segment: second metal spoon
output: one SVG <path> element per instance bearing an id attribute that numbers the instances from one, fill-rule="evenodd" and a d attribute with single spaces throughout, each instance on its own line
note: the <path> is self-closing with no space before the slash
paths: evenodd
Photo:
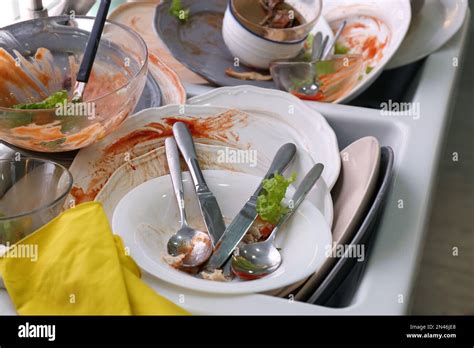
<path id="1" fill-rule="evenodd" d="M 280 253 L 274 244 L 274 240 L 278 232 L 282 227 L 296 211 L 307 195 L 321 176 L 324 166 L 319 163 L 312 168 L 304 178 L 294 194 L 292 200 L 292 206 L 289 212 L 282 216 L 270 235 L 265 241 L 256 243 L 239 246 L 237 255 L 232 256 L 232 270 L 240 279 L 247 280 L 258 279 L 274 272 L 282 264 L 282 258 Z"/>
<path id="2" fill-rule="evenodd" d="M 328 42 L 329 37 L 327 35 L 323 40 L 322 34 L 318 32 L 313 42 L 312 63 L 322 60 L 327 60 L 331 54 L 335 45 L 339 39 L 342 33 L 346 26 L 346 21 L 344 20 L 339 26 L 337 31 L 332 39 Z M 298 92 L 307 96 L 315 96 L 319 92 L 320 88 L 320 84 L 316 82 L 316 72 L 313 72 L 314 78 L 311 78 L 312 82 L 306 85 L 301 86 Z"/>

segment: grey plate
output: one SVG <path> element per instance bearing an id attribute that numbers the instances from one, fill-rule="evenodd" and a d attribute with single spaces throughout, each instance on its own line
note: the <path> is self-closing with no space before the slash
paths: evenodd
<path id="1" fill-rule="evenodd" d="M 162 105 L 162 97 L 160 88 L 158 84 L 155 80 L 149 71 L 147 78 L 146 84 L 143 91 L 141 96 L 134 111 L 136 113 L 147 108 L 158 107 Z"/>
<path id="2" fill-rule="evenodd" d="M 389 147 L 382 147 L 381 152 L 380 172 L 377 184 L 377 190 L 371 206 L 353 239 L 351 245 L 365 245 L 365 258 L 363 262 L 357 262 L 357 259 L 352 257 L 342 257 L 336 264 L 318 288 L 316 289 L 307 302 L 315 304 L 336 307 L 340 307 L 347 305 L 356 289 L 367 260 L 367 256 L 372 236 L 379 218 L 381 216 L 392 179 L 393 173 L 394 155 L 393 150 Z"/>
<path id="3" fill-rule="evenodd" d="M 242 66 L 234 68 L 234 58 L 226 47 L 221 31 L 223 18 L 227 5 L 227 0 L 201 0 L 197 1 L 182 0 L 183 8 L 189 8 L 190 16 L 187 22 L 183 23 L 169 14 L 170 1 L 166 1 L 157 7 L 155 16 L 154 25 L 157 34 L 168 47 L 175 58 L 188 68 L 205 79 L 218 86 L 236 86 L 244 84 L 267 88 L 276 88 L 272 81 L 260 81 L 242 80 L 230 77 L 224 73 L 228 67 L 240 72 L 255 71 Z"/>

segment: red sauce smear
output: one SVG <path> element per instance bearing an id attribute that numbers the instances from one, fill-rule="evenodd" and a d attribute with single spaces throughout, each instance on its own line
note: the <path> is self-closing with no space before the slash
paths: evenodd
<path id="1" fill-rule="evenodd" d="M 317 101 L 321 101 L 325 100 L 325 95 L 320 91 L 316 94 L 313 96 L 309 96 L 305 94 L 296 92 L 295 91 L 291 91 L 291 94 L 303 100 Z"/>
<path id="2" fill-rule="evenodd" d="M 76 187 L 70 192 L 77 204 L 89 201 L 93 201 L 101 189 L 115 170 L 123 164 L 122 155 L 126 153 L 133 154 L 132 159 L 142 155 L 155 148 L 161 146 L 165 138 L 172 136 L 172 127 L 175 122 L 185 122 L 194 138 L 207 139 L 218 141 L 228 145 L 239 141 L 239 137 L 237 133 L 233 131 L 238 124 L 247 124 L 247 115 L 238 110 L 229 110 L 221 114 L 209 117 L 202 118 L 182 116 L 172 116 L 164 118 L 159 122 L 152 122 L 138 129 L 131 132 L 115 141 L 103 150 L 103 154 L 94 164 L 95 169 L 87 189 Z M 135 151 L 136 146 L 147 142 L 147 146 Z"/>

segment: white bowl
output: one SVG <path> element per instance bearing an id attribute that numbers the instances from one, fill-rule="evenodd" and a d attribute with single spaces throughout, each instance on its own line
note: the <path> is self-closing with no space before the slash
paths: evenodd
<path id="1" fill-rule="evenodd" d="M 226 45 L 233 56 L 239 59 L 239 63 L 252 67 L 263 69 L 268 69 L 270 62 L 282 59 L 290 59 L 296 57 L 303 47 L 306 38 L 296 42 L 280 42 L 269 40 L 254 33 L 244 27 L 235 17 L 228 4 L 224 17 L 222 29 L 223 38 Z"/>
<path id="2" fill-rule="evenodd" d="M 178 210 L 169 175 L 166 175 L 146 182 L 132 190 L 120 201 L 115 210 L 112 221 L 113 230 L 122 237 L 132 256 L 142 269 L 162 280 L 184 288 L 211 293 L 234 294 L 261 292 L 280 288 L 304 279 L 319 269 L 326 259 L 326 249 L 331 247 L 332 238 L 331 233 L 324 218 L 315 206 L 307 201 L 303 202 L 298 211 L 276 238 L 276 245 L 282 249 L 283 262 L 277 271 L 264 278 L 247 282 L 236 280 L 226 283 L 200 279 L 177 270 L 162 261 L 162 255 L 166 255 L 166 245 L 169 238 L 179 227 Z M 231 221 L 260 183 L 260 177 L 240 173 L 210 170 L 203 172 L 208 184 L 218 201 L 227 224 Z M 185 172 L 183 176 L 185 195 L 185 205 L 190 225 L 195 228 L 204 228 L 204 226 L 189 173 Z M 292 196 L 294 189 L 290 187 L 288 196 Z"/>

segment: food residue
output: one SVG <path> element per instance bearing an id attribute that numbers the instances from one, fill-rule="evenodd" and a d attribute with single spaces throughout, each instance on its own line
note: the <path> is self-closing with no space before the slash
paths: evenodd
<path id="1" fill-rule="evenodd" d="M 288 208 L 282 205 L 281 201 L 285 198 L 286 192 L 290 184 L 296 180 L 296 175 L 294 172 L 291 177 L 287 179 L 282 175 L 276 173 L 272 178 L 264 180 L 262 193 L 258 196 L 256 208 L 257 212 L 262 220 L 275 224 L 279 221 L 282 216 L 288 212 Z"/>
<path id="2" fill-rule="evenodd" d="M 265 27 L 280 29 L 296 27 L 304 23 L 303 15 L 302 17 L 291 5 L 287 3 L 283 0 L 259 0 L 259 4 L 264 11 L 264 18 L 259 21 L 258 24 Z"/>
<path id="3" fill-rule="evenodd" d="M 172 267 L 177 269 L 181 269 L 183 265 L 183 262 L 186 256 L 185 254 L 181 254 L 177 256 L 172 256 L 168 254 L 163 254 L 162 256 L 162 260 L 166 263 Z"/>
<path id="4" fill-rule="evenodd" d="M 88 182 L 79 186 L 76 182 L 71 194 L 77 204 L 94 200 L 96 196 L 115 170 L 123 165 L 125 153 L 129 156 L 130 160 L 143 155 L 156 148 L 163 146 L 166 138 L 172 135 L 172 125 L 177 122 L 184 122 L 188 127 L 195 138 L 212 143 L 238 147 L 239 136 L 236 131 L 240 127 L 246 126 L 248 122 L 248 114 L 238 110 L 229 110 L 221 114 L 204 117 L 170 116 L 159 121 L 148 123 L 111 142 L 100 151 L 100 156 L 92 163 L 93 171 L 89 176 Z"/>
<path id="5" fill-rule="evenodd" d="M 243 80 L 264 81 L 269 81 L 273 79 L 271 75 L 265 75 L 261 73 L 254 71 L 238 72 L 231 68 L 226 68 L 225 72 L 227 76 Z"/>
<path id="6" fill-rule="evenodd" d="M 392 36 L 391 30 L 382 19 L 371 16 L 363 15 L 350 17 L 345 19 L 347 23 L 335 48 L 336 54 L 361 54 L 364 60 L 364 66 L 363 70 L 367 75 L 373 70 L 384 57 L 385 50 L 390 43 Z M 331 23 L 331 28 L 336 29 L 339 25 L 341 21 L 335 21 Z"/>
<path id="7" fill-rule="evenodd" d="M 223 271 L 219 269 L 215 270 L 211 273 L 204 271 L 200 273 L 203 279 L 211 281 L 227 282 L 231 281 L 223 274 Z"/>
<path id="8" fill-rule="evenodd" d="M 19 104 L 11 106 L 14 109 L 26 109 L 24 110 L 33 109 L 50 109 L 55 108 L 58 104 L 62 104 L 68 100 L 68 93 L 65 89 L 60 91 L 56 92 L 44 100 L 40 102 L 32 103 Z"/>

